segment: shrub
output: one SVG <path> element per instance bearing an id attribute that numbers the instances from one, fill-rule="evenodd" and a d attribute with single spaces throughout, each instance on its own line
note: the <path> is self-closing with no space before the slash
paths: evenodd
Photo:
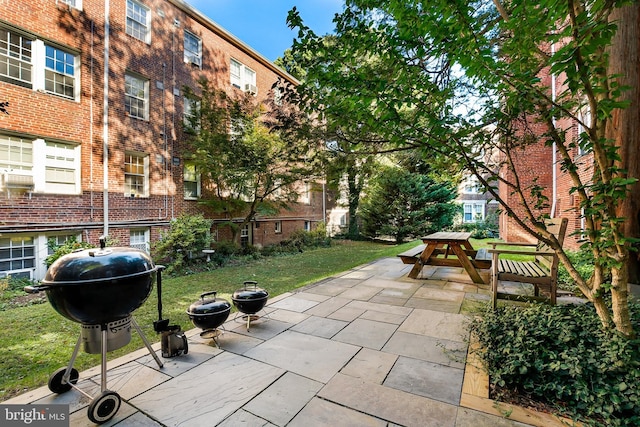
<path id="1" fill-rule="evenodd" d="M 481 356 L 485 360 L 493 388 L 498 400 L 511 394 L 547 404 L 575 420 L 583 422 L 588 425 L 631 426 L 640 425 L 640 341 L 636 339 L 626 339 L 610 331 L 604 331 L 592 305 L 549 306 L 538 304 L 525 307 L 508 306 L 487 312 L 483 318 L 473 321 L 471 328 L 479 338 L 482 348 Z M 640 322 L 640 305 L 632 303 L 632 322 L 637 329 Z"/>
<path id="2" fill-rule="evenodd" d="M 212 222 L 210 219 L 205 219 L 202 214 L 194 215 L 183 214 L 179 217 L 171 221 L 170 229 L 161 235 L 159 240 L 154 245 L 152 250 L 154 259 L 158 263 L 167 265 L 166 273 L 170 275 L 177 272 L 195 262 L 190 255 L 198 253 L 203 249 L 209 248 L 211 244 L 210 230 Z"/>
<path id="3" fill-rule="evenodd" d="M 47 243 L 48 248 L 54 252 L 45 259 L 45 264 L 47 268 L 51 266 L 56 260 L 63 256 L 79 249 L 86 249 L 96 247 L 88 242 L 78 242 L 76 238 L 72 236 L 68 239 L 61 245 L 57 245 L 55 240 L 49 239 Z"/>

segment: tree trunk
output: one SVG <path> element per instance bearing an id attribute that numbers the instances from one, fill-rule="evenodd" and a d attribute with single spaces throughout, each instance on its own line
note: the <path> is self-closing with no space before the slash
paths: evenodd
<path id="1" fill-rule="evenodd" d="M 621 87 L 626 86 L 631 88 L 622 94 L 623 99 L 630 102 L 630 106 L 622 110 L 615 110 L 611 122 L 611 126 L 607 128 L 606 137 L 615 140 L 621 160 L 619 166 L 627 171 L 629 177 L 640 178 L 640 120 L 640 58 L 639 54 L 640 20 L 640 5 L 637 1 L 632 4 L 616 10 L 611 14 L 611 20 L 617 22 L 618 28 L 616 35 L 609 50 L 610 56 L 609 75 L 618 75 L 617 81 Z M 640 182 L 635 182 L 626 198 L 617 208 L 617 215 L 626 218 L 623 229 L 624 235 L 628 237 L 640 238 Z M 640 284 L 640 252 L 632 251 L 629 256 L 628 267 L 628 282 Z M 640 250 L 640 245 L 636 244 L 635 248 Z"/>

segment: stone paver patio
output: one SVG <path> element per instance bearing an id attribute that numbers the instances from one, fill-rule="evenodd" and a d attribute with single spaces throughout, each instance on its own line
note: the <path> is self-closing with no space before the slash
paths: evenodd
<path id="1" fill-rule="evenodd" d="M 211 340 L 201 338 L 199 329 L 189 330 L 189 354 L 163 360 L 165 366 L 160 369 L 145 348 L 108 362 L 108 388 L 122 396 L 122 405 L 114 418 L 104 425 L 131 426 L 365 426 L 449 426 L 453 427 L 524 426 L 520 423 L 460 406 L 466 354 L 468 343 L 466 305 L 489 302 L 489 290 L 476 287 L 461 269 L 425 267 L 419 279 L 406 278 L 411 267 L 394 258 L 385 258 L 270 300 L 265 309 L 266 316 L 253 323 L 249 331 L 231 315 L 225 326 L 226 331 L 219 339 L 220 349 Z M 2 403 L 70 404 L 71 426 L 93 425 L 86 416 L 90 399 L 74 390 L 56 396 L 45 386 Z M 99 395 L 100 367 L 81 372 L 78 385 L 91 396 Z M 160 354 L 158 343 L 153 347 Z"/>

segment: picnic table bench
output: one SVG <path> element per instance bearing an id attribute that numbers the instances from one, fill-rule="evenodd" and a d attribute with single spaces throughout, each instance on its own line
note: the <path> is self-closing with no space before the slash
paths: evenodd
<path id="1" fill-rule="evenodd" d="M 414 266 L 408 276 L 411 278 L 416 278 L 422 269 L 424 265 L 463 267 L 475 283 L 485 284 L 476 269 L 487 269 L 491 267 L 491 258 L 486 250 L 475 250 L 469 242 L 470 233 L 450 232 L 437 232 L 422 238 L 423 244 L 398 254 L 404 264 L 413 264 Z"/>

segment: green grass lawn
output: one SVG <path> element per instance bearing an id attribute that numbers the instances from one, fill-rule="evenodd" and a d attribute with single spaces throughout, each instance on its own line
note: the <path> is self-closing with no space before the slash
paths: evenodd
<path id="1" fill-rule="evenodd" d="M 194 328 L 185 312 L 190 304 L 198 300 L 201 293 L 209 291 L 218 291 L 218 296 L 231 302 L 231 295 L 247 280 L 257 281 L 259 286 L 267 289 L 272 297 L 383 257 L 394 256 L 420 243 L 416 241 L 401 245 L 386 245 L 367 242 L 355 242 L 345 241 L 328 248 L 309 250 L 299 254 L 264 258 L 203 273 L 174 278 L 163 277 L 162 286 L 163 317 L 171 319 L 171 324 L 178 324 L 185 330 Z M 56 370 L 67 365 L 80 332 L 80 325 L 70 321 L 55 312 L 49 303 L 4 310 L 0 315 L 0 327 L 3 332 L 0 344 L 0 401 L 46 384 L 50 375 Z M 153 329 L 153 321 L 158 319 L 156 288 L 142 307 L 135 311 L 134 316 L 149 340 L 155 342 L 160 339 Z M 91 355 L 80 351 L 74 367 L 80 371 L 100 364 L 100 355 Z M 110 360 L 144 346 L 137 333 L 133 332 L 131 344 L 107 354 Z"/>

